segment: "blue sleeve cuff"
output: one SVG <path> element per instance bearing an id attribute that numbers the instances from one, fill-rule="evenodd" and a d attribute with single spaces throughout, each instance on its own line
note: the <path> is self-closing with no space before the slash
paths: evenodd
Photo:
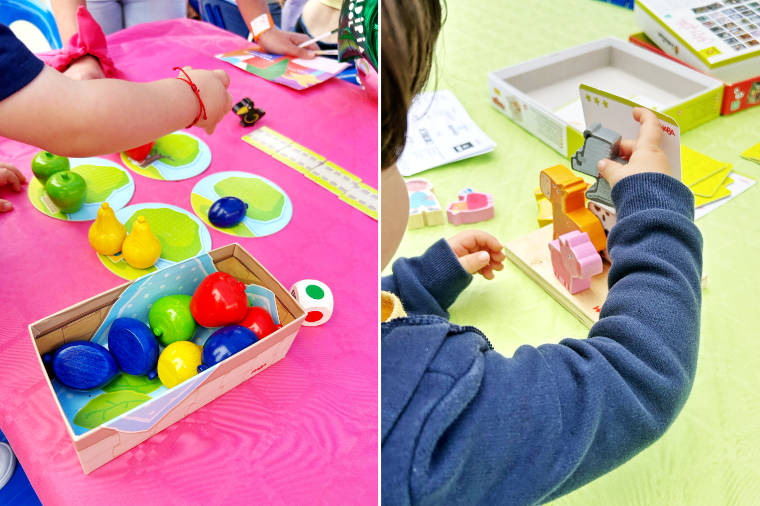
<path id="1" fill-rule="evenodd" d="M 692 220 L 694 219 L 694 196 L 690 189 L 680 181 L 670 176 L 660 173 L 641 173 L 626 177 L 619 181 L 612 190 L 612 198 L 616 208 L 618 221 L 624 217 L 640 211 L 658 209 L 676 212 Z"/>
<path id="2" fill-rule="evenodd" d="M 414 259 L 419 275 L 419 279 L 428 292 L 432 294 L 443 308 L 448 308 L 456 299 L 461 292 L 469 285 L 473 278 L 461 265 L 457 257 L 445 239 L 441 239 L 435 243 L 420 257 Z"/>

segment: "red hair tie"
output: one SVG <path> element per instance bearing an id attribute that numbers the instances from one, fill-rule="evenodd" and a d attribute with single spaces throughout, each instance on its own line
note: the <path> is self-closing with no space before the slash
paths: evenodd
<path id="1" fill-rule="evenodd" d="M 179 70 L 187 78 L 177 77 L 178 79 L 185 82 L 190 85 L 192 90 L 198 99 L 200 105 L 200 109 L 198 114 L 194 120 L 187 128 L 191 127 L 197 124 L 201 117 L 202 116 L 204 120 L 207 119 L 206 111 L 205 106 L 200 96 L 200 92 L 189 76 L 182 68 L 178 67 L 174 67 L 173 70 Z"/>

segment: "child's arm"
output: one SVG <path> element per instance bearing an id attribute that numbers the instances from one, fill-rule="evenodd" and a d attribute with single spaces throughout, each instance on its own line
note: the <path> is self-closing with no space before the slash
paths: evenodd
<path id="1" fill-rule="evenodd" d="M 309 36 L 304 34 L 284 31 L 275 26 L 259 36 L 258 44 L 269 53 L 282 54 L 309 59 L 315 56 L 314 51 L 320 48 L 315 44 L 312 44 L 304 48 L 297 47 L 302 43 L 309 40 Z M 245 21 L 250 32 L 251 30 L 251 22 L 260 15 L 269 13 L 269 9 L 266 0 L 238 0 L 237 2 L 241 15 Z"/>
<path id="2" fill-rule="evenodd" d="M 413 258 L 401 258 L 394 262 L 391 275 L 382 278 L 381 283 L 382 290 L 396 294 L 401 300 L 407 314 L 430 314 L 448 318 L 448 308 L 472 280 L 472 274 L 480 273 L 487 279 L 494 279 L 493 270 L 502 270 L 505 256 L 502 251 L 503 247 L 495 237 L 485 232 L 477 230 L 468 230 L 458 234 L 447 241 L 441 239 L 428 249 L 422 256 Z"/>
<path id="3" fill-rule="evenodd" d="M 65 44 L 78 30 L 76 14 L 77 8 L 81 5 L 86 5 L 86 0 L 51 0 L 51 4 L 55 20 L 63 43 Z"/>
<path id="4" fill-rule="evenodd" d="M 174 78 L 145 83 L 136 83 L 114 79 L 81 81 L 68 78 L 46 66 L 27 86 L 0 102 L 0 135 L 37 146 L 60 155 L 80 157 L 116 152 L 142 145 L 170 132 L 187 127 L 198 114 L 200 107 L 198 99 L 186 82 Z M 186 67 L 187 72 L 199 90 L 206 109 L 207 119 L 200 119 L 197 125 L 211 134 L 217 124 L 231 108 L 232 98 L 226 89 L 229 84 L 229 76 L 223 71 L 192 70 Z"/>
<path id="5" fill-rule="evenodd" d="M 637 110 L 634 116 L 643 123 L 638 141 L 626 141 L 622 150 L 633 153 L 627 166 L 605 165 L 602 171 L 614 186 L 612 193 L 619 217 L 608 238 L 612 263 L 609 273 L 610 290 L 598 323 L 593 326 L 587 339 L 565 339 L 561 343 L 535 347 L 521 346 L 510 359 L 493 351 L 475 332 L 465 332 L 448 336 L 435 361 L 435 369 L 425 386 L 428 392 L 434 391 L 436 379 L 445 393 L 436 404 L 425 404 L 424 418 L 414 438 L 408 484 L 412 501 L 434 504 L 456 499 L 464 503 L 530 504 L 549 501 L 579 487 L 628 460 L 662 435 L 685 403 L 695 376 L 698 346 L 701 297 L 702 238 L 693 222 L 694 200 L 687 186 L 663 174 L 642 172 L 667 172 L 667 160 L 657 146 L 660 125 L 654 115 Z"/>

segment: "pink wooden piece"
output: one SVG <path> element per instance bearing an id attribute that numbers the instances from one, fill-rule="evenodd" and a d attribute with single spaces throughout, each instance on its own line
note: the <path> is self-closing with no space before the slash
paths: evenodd
<path id="1" fill-rule="evenodd" d="M 494 218 L 494 200 L 493 195 L 484 193 L 474 192 L 468 189 L 466 189 L 459 193 L 459 200 L 451 203 L 447 206 L 447 216 L 448 220 L 451 224 L 456 225 L 479 222 L 488 220 Z"/>
<path id="2" fill-rule="evenodd" d="M 585 232 L 573 231 L 563 235 L 549 243 L 552 264 L 555 276 L 559 279 L 568 291 L 572 294 L 588 289 L 590 285 L 591 277 L 602 272 L 603 268 L 601 257 Z"/>

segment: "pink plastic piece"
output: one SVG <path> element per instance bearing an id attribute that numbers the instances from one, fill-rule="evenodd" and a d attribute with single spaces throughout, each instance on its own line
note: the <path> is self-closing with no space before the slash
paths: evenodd
<path id="1" fill-rule="evenodd" d="M 97 58 L 106 77 L 119 78 L 125 78 L 124 74 L 116 68 L 112 60 L 108 56 L 108 47 L 103 30 L 84 6 L 79 6 L 77 10 L 77 18 L 78 30 L 65 45 L 64 48 L 52 54 L 45 54 L 41 55 L 48 65 L 62 72 L 68 68 L 73 61 L 88 54 Z"/>
<path id="2" fill-rule="evenodd" d="M 494 217 L 494 197 L 490 194 L 474 192 L 468 188 L 460 192 L 458 201 L 450 203 L 447 209 L 447 217 L 449 222 L 454 225 L 474 223 L 491 219 Z"/>
<path id="3" fill-rule="evenodd" d="M 586 232 L 573 231 L 560 236 L 557 240 L 550 241 L 549 246 L 554 274 L 572 295 L 590 287 L 591 277 L 602 272 L 603 268 L 602 259 Z"/>

